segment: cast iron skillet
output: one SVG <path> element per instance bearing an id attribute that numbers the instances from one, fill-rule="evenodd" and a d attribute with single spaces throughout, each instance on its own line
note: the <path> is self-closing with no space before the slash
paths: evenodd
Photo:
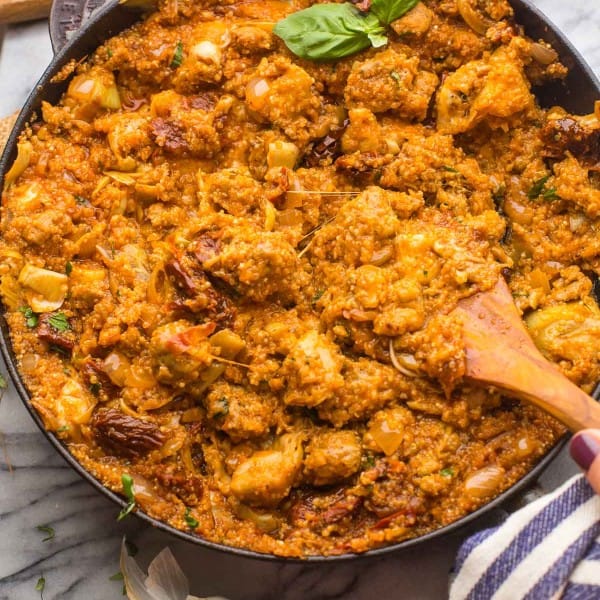
<path id="1" fill-rule="evenodd" d="M 79 31 L 75 31 L 68 43 L 59 51 L 26 102 L 12 132 L 0 161 L 0 190 L 5 175 L 16 156 L 16 145 L 19 135 L 26 125 L 38 118 L 42 99 L 55 104 L 67 88 L 68 81 L 52 82 L 53 77 L 72 59 L 81 60 L 103 42 L 136 22 L 149 3 L 133 0 L 129 2 L 111 0 L 96 12 Z M 558 52 L 561 60 L 570 70 L 565 82 L 547 85 L 534 91 L 543 107 L 561 105 L 573 114 L 585 114 L 593 112 L 594 101 L 600 98 L 600 83 L 583 59 L 570 43 L 542 13 L 530 4 L 530 0 L 511 0 L 518 22 L 524 25 L 527 34 L 534 39 L 545 38 Z M 453 532 L 480 517 L 534 483 L 541 473 L 556 456 L 566 441 L 566 436 L 524 477 L 501 495 L 474 512 L 447 526 L 425 535 L 358 555 L 352 554 L 328 557 L 309 557 L 305 559 L 289 559 L 213 543 L 174 528 L 141 512 L 135 513 L 151 525 L 187 541 L 227 553 L 258 559 L 312 562 L 333 562 L 366 556 L 371 557 L 416 546 Z M 33 419 L 50 442 L 77 473 L 116 504 L 126 506 L 123 499 L 105 487 L 79 464 L 55 435 L 45 429 L 42 420 L 30 403 L 29 395 L 17 368 L 17 362 L 10 339 L 8 325 L 0 313 L 0 348 L 17 391 Z M 61 23 L 57 23 L 55 15 L 52 34 L 61 32 Z M 54 48 L 60 47 L 60 40 L 54 38 Z M 600 396 L 600 385 L 597 389 Z"/>

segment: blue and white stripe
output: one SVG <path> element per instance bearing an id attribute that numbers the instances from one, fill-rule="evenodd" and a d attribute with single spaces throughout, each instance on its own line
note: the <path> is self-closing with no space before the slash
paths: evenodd
<path id="1" fill-rule="evenodd" d="M 450 600 L 579 600 L 600 599 L 600 498 L 593 491 L 583 476 L 576 476 L 552 493 L 543 497 L 510 516 L 501 526 L 477 533 L 464 542 L 458 553 L 455 568 L 455 577 L 450 588 Z"/>

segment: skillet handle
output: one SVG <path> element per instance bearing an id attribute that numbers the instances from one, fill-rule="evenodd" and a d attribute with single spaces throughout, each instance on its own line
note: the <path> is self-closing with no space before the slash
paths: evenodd
<path id="1" fill-rule="evenodd" d="M 65 45 L 72 35 L 74 35 L 89 18 L 95 10 L 103 6 L 109 0 L 53 0 L 49 18 L 49 29 L 52 47 L 56 55 Z"/>

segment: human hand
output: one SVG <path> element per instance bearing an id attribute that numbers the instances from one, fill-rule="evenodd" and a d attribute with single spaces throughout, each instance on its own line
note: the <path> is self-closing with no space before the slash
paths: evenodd
<path id="1" fill-rule="evenodd" d="M 600 494 L 600 429 L 589 429 L 578 432 L 571 440 L 569 449 L 572 457 L 584 472 L 590 484 L 596 493 Z"/>

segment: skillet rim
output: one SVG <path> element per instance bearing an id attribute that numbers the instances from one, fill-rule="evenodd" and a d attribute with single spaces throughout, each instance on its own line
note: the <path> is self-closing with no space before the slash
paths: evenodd
<path id="1" fill-rule="evenodd" d="M 202 547 L 231 555 L 271 562 L 310 563 L 333 563 L 380 557 L 395 552 L 404 551 L 462 530 L 534 483 L 561 451 L 570 435 L 566 434 L 540 460 L 527 474 L 498 496 L 476 510 L 445 526 L 424 535 L 361 553 L 349 553 L 329 556 L 311 555 L 304 557 L 290 557 L 258 552 L 214 542 L 175 528 L 140 511 L 135 511 L 136 516 L 156 528 L 178 538 Z M 16 122 L 0 159 L 0 189 L 3 188 L 4 177 L 15 156 L 18 137 L 38 111 L 43 98 L 55 102 L 64 91 L 65 82 L 53 83 L 51 79 L 74 57 L 85 56 L 106 39 L 118 33 L 139 20 L 140 10 L 132 10 L 121 0 L 111 0 L 97 11 L 55 56 L 26 101 Z M 536 39 L 542 37 L 551 43 L 569 68 L 569 76 L 559 89 L 550 90 L 549 99 L 570 93 L 570 78 L 578 82 L 578 92 L 582 76 L 585 86 L 585 94 L 574 101 L 582 103 L 600 99 L 600 82 L 584 59 L 562 32 L 529 0 L 509 0 L 515 11 L 516 21 L 523 25 L 528 34 Z M 30 403 L 30 396 L 18 370 L 16 356 L 13 350 L 8 325 L 4 316 L 4 306 L 0 304 L 0 350 L 17 393 L 38 427 L 55 449 L 78 475 L 118 506 L 125 507 L 126 501 L 106 487 L 79 463 L 55 434 L 45 429 L 42 419 Z"/>

